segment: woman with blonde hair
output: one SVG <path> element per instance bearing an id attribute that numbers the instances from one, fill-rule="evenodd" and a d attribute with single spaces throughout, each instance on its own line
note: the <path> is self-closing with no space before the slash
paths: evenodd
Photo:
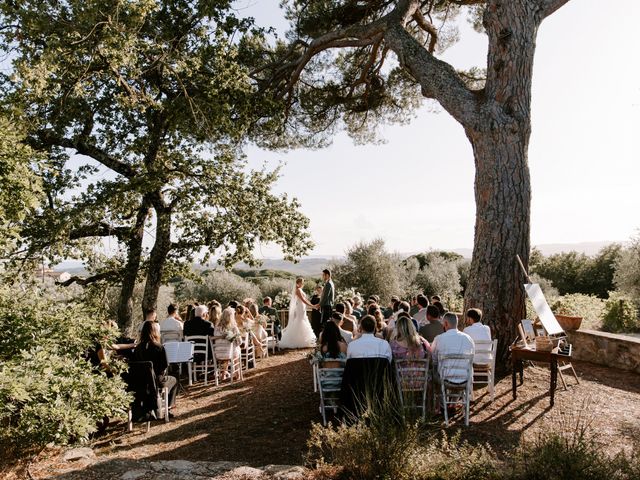
<path id="1" fill-rule="evenodd" d="M 220 362 L 221 370 L 225 372 L 223 376 L 223 380 L 231 378 L 227 370 L 229 361 L 240 357 L 241 334 L 236 323 L 235 316 L 235 311 L 231 308 L 225 308 L 222 312 L 219 323 L 215 328 L 214 333 L 216 337 L 222 337 L 215 340 L 215 352 L 216 360 Z"/>
<path id="2" fill-rule="evenodd" d="M 222 314 L 222 310 L 220 304 L 217 302 L 210 302 L 209 311 L 209 320 L 214 326 L 215 327 L 220 321 L 221 316 Z"/>
<path id="3" fill-rule="evenodd" d="M 406 312 L 401 312 L 397 319 L 390 344 L 394 360 L 395 359 L 401 360 L 406 359 L 422 359 L 427 357 L 431 352 L 431 348 L 428 342 L 418 334 L 410 317 Z"/>

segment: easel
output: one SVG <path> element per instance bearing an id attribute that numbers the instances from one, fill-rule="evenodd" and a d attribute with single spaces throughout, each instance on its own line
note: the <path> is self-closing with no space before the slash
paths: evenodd
<path id="1" fill-rule="evenodd" d="M 516 258 L 528 282 L 525 286 L 527 294 L 531 300 L 547 335 L 557 342 L 557 347 L 552 351 L 557 355 L 558 365 L 557 369 L 565 391 L 567 388 L 567 384 L 563 372 L 568 370 L 579 385 L 580 382 L 570 360 L 572 351 L 572 346 L 567 343 L 569 349 L 559 349 L 559 343 L 566 340 L 567 336 L 550 309 L 539 286 L 533 283 L 518 254 Z M 524 343 L 528 346 L 527 339 L 521 324 L 519 330 Z"/>

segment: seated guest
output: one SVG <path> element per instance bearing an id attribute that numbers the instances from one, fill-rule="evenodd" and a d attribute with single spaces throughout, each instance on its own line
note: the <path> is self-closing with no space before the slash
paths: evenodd
<path id="1" fill-rule="evenodd" d="M 439 317 L 441 322 L 443 321 L 443 318 L 446 312 L 446 310 L 443 304 L 439 301 L 436 301 L 432 303 L 438 309 L 439 313 Z"/>
<path id="2" fill-rule="evenodd" d="M 467 378 L 466 366 L 460 362 L 450 362 L 444 367 L 438 364 L 438 355 L 451 354 L 474 354 L 474 344 L 472 339 L 466 334 L 458 330 L 458 318 L 454 313 L 448 312 L 444 316 L 444 326 L 445 332 L 437 336 L 431 345 L 432 357 L 433 363 L 438 366 L 437 372 L 440 379 L 447 380 L 454 383 L 459 383 L 464 382 Z"/>
<path id="3" fill-rule="evenodd" d="M 353 315 L 359 320 L 363 315 L 362 304 L 362 300 L 360 296 L 359 295 L 355 295 L 352 299 L 353 309 Z"/>
<path id="4" fill-rule="evenodd" d="M 463 331 L 475 341 L 479 340 L 484 341 L 492 341 L 490 327 L 482 324 L 482 311 L 476 308 L 472 308 L 466 311 L 467 326 Z M 484 363 L 488 363 L 492 360 L 489 355 L 483 354 L 475 356 L 475 362 L 480 364 Z"/>
<path id="5" fill-rule="evenodd" d="M 346 299 L 344 303 L 345 307 L 345 309 L 344 318 L 349 320 L 353 323 L 354 327 L 354 329 L 357 328 L 358 323 L 358 319 L 353 313 L 353 306 L 351 300 Z"/>
<path id="6" fill-rule="evenodd" d="M 433 343 L 435 337 L 443 333 L 444 329 L 440 321 L 438 308 L 434 305 L 429 305 L 426 310 L 426 318 L 427 322 L 423 326 L 419 328 L 419 334 L 424 338 L 430 343 Z"/>
<path id="7" fill-rule="evenodd" d="M 400 302 L 399 296 L 393 295 L 389 304 L 382 312 L 385 320 L 388 320 L 393 314 L 394 313 L 396 304 Z"/>
<path id="8" fill-rule="evenodd" d="M 327 360 L 332 360 L 346 359 L 347 350 L 348 346 L 342 337 L 340 330 L 337 324 L 331 321 L 325 325 L 322 334 L 322 341 L 320 345 L 320 350 L 324 359 Z M 333 365 L 326 361 L 323 363 L 325 367 L 332 368 L 332 365 L 337 367 L 338 365 Z"/>
<path id="9" fill-rule="evenodd" d="M 361 334 L 360 338 L 352 341 L 349 345 L 347 351 L 347 358 L 386 358 L 391 362 L 392 356 L 391 348 L 387 341 L 375 336 L 376 328 L 376 321 L 374 317 L 367 315 L 361 319 L 359 329 Z"/>
<path id="10" fill-rule="evenodd" d="M 268 296 L 263 299 L 263 306 L 259 308 L 259 313 L 267 316 L 275 318 L 277 315 L 277 311 L 272 305 L 272 301 L 271 297 Z"/>
<path id="11" fill-rule="evenodd" d="M 415 316 L 415 315 L 420 309 L 420 307 L 417 302 L 417 296 L 413 296 L 411 299 L 410 305 L 410 309 L 409 313 L 411 317 Z"/>
<path id="12" fill-rule="evenodd" d="M 177 381 L 175 377 L 167 375 L 168 364 L 165 350 L 161 343 L 159 323 L 151 321 L 145 321 L 142 326 L 139 341 L 134 349 L 132 360 L 137 361 L 151 361 L 158 385 L 169 389 L 169 408 L 174 407 L 177 391 Z"/>
<path id="13" fill-rule="evenodd" d="M 431 298 L 431 302 L 433 303 L 437 302 L 441 302 L 442 301 L 440 296 L 438 295 L 433 295 Z"/>
<path id="14" fill-rule="evenodd" d="M 245 298 L 242 302 L 242 304 L 245 308 L 249 309 L 252 304 L 255 304 L 255 299 L 248 297 L 249 298 Z"/>
<path id="15" fill-rule="evenodd" d="M 194 313 L 193 319 L 185 323 L 183 332 L 185 337 L 192 336 L 210 336 L 214 335 L 214 329 L 213 324 L 204 318 L 208 312 L 207 311 L 207 307 L 203 305 L 198 305 L 193 309 Z"/>
<path id="16" fill-rule="evenodd" d="M 410 311 L 410 304 L 405 301 L 397 302 L 394 306 L 395 311 L 391 318 L 387 323 L 389 333 L 395 328 L 395 323 L 398 317 L 404 312 L 408 314 Z M 414 323 L 418 329 L 417 324 L 418 323 L 414 322 Z"/>
<path id="17" fill-rule="evenodd" d="M 226 308 L 222 313 L 219 324 L 215 329 L 216 340 L 215 343 L 215 353 L 216 359 L 220 364 L 220 369 L 225 372 L 222 379 L 230 379 L 230 374 L 227 370 L 230 360 L 239 358 L 241 352 L 240 345 L 242 341 L 242 337 L 239 329 L 236 323 L 234 309 L 230 308 Z"/>
<path id="18" fill-rule="evenodd" d="M 333 323 L 337 326 L 342 337 L 345 343 L 349 344 L 354 338 L 351 332 L 345 330 L 341 328 L 342 325 L 343 315 L 337 312 L 334 312 L 331 317 L 328 323 Z M 323 342 L 322 332 L 318 340 L 321 345 Z"/>
<path id="19" fill-rule="evenodd" d="M 222 312 L 221 303 L 214 301 L 209 303 L 209 316 L 208 321 L 215 327 L 219 323 Z"/>
<path id="20" fill-rule="evenodd" d="M 382 339 L 384 337 L 384 333 L 387 326 L 383 313 L 381 309 L 377 309 L 374 313 L 373 317 L 375 321 L 375 336 Z M 360 333 L 363 332 L 359 329 Z"/>
<path id="21" fill-rule="evenodd" d="M 418 328 L 421 327 L 427 323 L 426 316 L 426 312 L 428 305 L 429 307 L 429 302 L 426 296 L 422 295 L 417 295 L 417 301 L 419 308 L 419 310 L 413 317 L 416 321 L 418 325 Z"/>
<path id="22" fill-rule="evenodd" d="M 172 303 L 167 307 L 168 317 L 160 323 L 160 329 L 161 333 L 168 332 L 177 332 L 182 334 L 183 330 L 183 323 L 180 318 L 178 313 L 178 309 L 177 305 Z"/>
<path id="23" fill-rule="evenodd" d="M 427 357 L 430 353 L 430 346 L 428 342 L 418 334 L 411 319 L 406 315 L 398 318 L 390 345 L 394 359 L 404 360 L 405 359 L 422 359 Z"/>
<path id="24" fill-rule="evenodd" d="M 257 305 L 254 302 L 249 308 L 249 312 L 254 318 L 251 328 L 251 332 L 254 342 L 256 354 L 260 357 L 264 356 L 268 353 L 263 350 L 262 345 L 268 338 L 268 334 L 266 330 L 267 322 L 267 317 L 259 314 Z"/>
<path id="25" fill-rule="evenodd" d="M 138 327 L 138 332 L 140 333 L 144 324 L 145 321 L 157 322 L 157 312 L 155 308 L 148 308 L 145 313 L 145 317 L 143 321 Z"/>
<path id="26" fill-rule="evenodd" d="M 342 302 L 335 304 L 334 311 L 342 315 L 342 319 L 341 328 L 347 331 L 352 333 L 357 330 L 357 322 L 354 317 L 346 314 L 346 304 Z"/>

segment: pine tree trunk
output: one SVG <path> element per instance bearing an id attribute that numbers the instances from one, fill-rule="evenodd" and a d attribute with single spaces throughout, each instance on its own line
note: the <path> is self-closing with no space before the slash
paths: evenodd
<path id="1" fill-rule="evenodd" d="M 133 295 L 141 260 L 142 252 L 142 245 L 144 233 L 144 226 L 149 213 L 149 206 L 145 199 L 142 205 L 138 211 L 135 224 L 132 230 L 131 236 L 127 243 L 127 262 L 125 266 L 124 271 L 119 299 L 117 317 L 118 326 L 122 332 L 128 332 L 132 326 L 133 320 Z"/>
<path id="2" fill-rule="evenodd" d="M 171 249 L 171 210 L 163 206 L 156 206 L 155 210 L 157 215 L 156 234 L 155 242 L 150 254 L 149 262 L 142 305 L 143 313 L 152 308 L 157 308 L 157 301 L 160 287 L 162 283 L 163 273 L 168 254 Z"/>
<path id="3" fill-rule="evenodd" d="M 477 135 L 472 141 L 476 164 L 475 189 L 476 211 L 475 240 L 469 282 L 465 295 L 465 308 L 476 307 L 481 308 L 494 337 L 499 339 L 497 360 L 499 365 L 505 367 L 508 354 L 508 347 L 515 337 L 518 322 L 525 317 L 525 293 L 523 288 L 524 278 L 516 260 L 516 254 L 527 264 L 530 250 L 530 179 L 527 161 L 527 142 L 522 137 L 506 128 Z"/>

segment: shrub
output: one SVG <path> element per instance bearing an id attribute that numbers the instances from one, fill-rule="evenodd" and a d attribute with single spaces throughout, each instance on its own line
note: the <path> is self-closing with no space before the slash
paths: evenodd
<path id="1" fill-rule="evenodd" d="M 443 298 L 453 298 L 460 295 L 462 288 L 460 284 L 460 277 L 456 261 L 447 260 L 439 256 L 434 256 L 429 263 L 424 265 L 416 276 L 416 283 L 420 288 L 424 292 L 428 295 L 439 295 Z"/>
<path id="2" fill-rule="evenodd" d="M 639 311 L 636 303 L 631 299 L 620 294 L 612 293 L 604 308 L 603 321 L 603 330 L 610 332 L 616 332 L 625 333 L 634 332 L 640 330 L 640 326 Z"/>
<path id="3" fill-rule="evenodd" d="M 351 287 L 362 293 L 366 297 L 373 294 L 379 295 L 383 304 L 387 303 L 393 295 L 405 295 L 409 289 L 405 272 L 400 257 L 387 251 L 384 240 L 377 239 L 368 243 L 362 242 L 355 245 L 348 250 L 344 262 L 332 266 L 333 275 L 336 285 L 343 287 Z"/>
<path id="4" fill-rule="evenodd" d="M 290 293 L 292 291 L 294 283 L 294 279 L 278 278 L 269 278 L 267 279 L 260 279 L 257 284 L 260 290 L 260 293 L 262 297 L 270 296 L 273 300 L 280 292 L 285 291 Z"/>
<path id="5" fill-rule="evenodd" d="M 583 325 L 593 328 L 598 328 L 604 309 L 605 301 L 592 295 L 578 294 L 569 294 L 557 298 L 557 300 L 551 304 L 551 309 L 555 314 L 584 317 Z"/>
<path id="6" fill-rule="evenodd" d="M 104 417 L 124 416 L 128 410 L 129 398 L 120 376 L 109 378 L 103 373 L 96 372 L 88 362 L 82 359 L 48 352 L 41 346 L 24 351 L 15 359 L 0 366 L 0 400 L 4 407 L 0 411 L 0 421 L 4 426 L 1 434 L 5 440 L 26 446 L 44 445 L 50 442 L 61 444 L 87 440 L 96 429 L 96 422 Z"/>
<path id="7" fill-rule="evenodd" d="M 637 301 L 640 300 L 640 236 L 636 236 L 631 242 L 630 246 L 622 251 L 616 262 L 615 267 L 614 281 L 617 289 L 633 298 Z"/>
<path id="8" fill-rule="evenodd" d="M 241 301 L 246 298 L 252 298 L 256 299 L 260 298 L 261 292 L 257 285 L 238 276 L 232 273 L 221 271 L 212 271 L 204 274 L 196 280 L 185 280 L 176 286 L 176 296 L 179 300 L 192 299 L 196 299 L 201 302 L 206 302 L 216 299 L 224 305 L 233 300 Z"/>
<path id="9" fill-rule="evenodd" d="M 0 411 L 0 437 L 19 446 L 42 445 L 51 442 L 62 444 L 83 440 L 96 430 L 96 422 L 106 416 L 116 416 L 127 411 L 129 400 L 119 376 L 110 378 L 94 369 L 82 356 L 101 339 L 109 341 L 116 333 L 105 328 L 102 317 L 87 305 L 73 300 L 56 299 L 35 288 L 18 291 L 0 288 L 0 404 L 4 406 Z"/>

